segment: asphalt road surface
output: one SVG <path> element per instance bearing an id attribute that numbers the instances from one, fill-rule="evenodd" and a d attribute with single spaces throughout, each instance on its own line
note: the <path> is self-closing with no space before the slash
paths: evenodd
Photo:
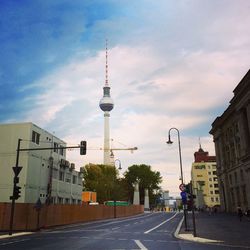
<path id="1" fill-rule="evenodd" d="M 0 240 L 0 249 L 2 250 L 6 249 L 10 250 L 19 249 L 30 250 L 28 249 L 42 250 L 46 249 L 51 250 L 89 249 L 90 250 L 100 249 L 104 250 L 109 249 L 115 250 L 129 249 L 160 250 L 171 249 L 169 250 L 182 249 L 198 250 L 205 249 L 231 249 L 230 247 L 192 242 L 176 239 L 173 235 L 183 215 L 179 213 L 170 213 L 160 212 L 158 213 L 148 213 L 141 215 L 127 218 L 93 222 L 67 226 L 49 230 L 38 232 L 28 235 L 21 236 L 3 239 Z"/>

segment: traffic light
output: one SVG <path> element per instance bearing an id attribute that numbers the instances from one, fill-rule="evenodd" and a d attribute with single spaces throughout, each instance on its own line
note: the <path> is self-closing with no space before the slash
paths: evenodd
<path id="1" fill-rule="evenodd" d="M 86 155 L 86 152 L 87 148 L 86 150 L 87 142 L 85 141 L 81 141 L 80 144 L 80 155 Z"/>
<path id="2" fill-rule="evenodd" d="M 185 185 L 185 189 L 186 193 L 191 194 L 191 184 L 189 183 Z"/>
<path id="3" fill-rule="evenodd" d="M 21 198 L 20 192 L 21 194 L 21 187 L 19 186 L 14 186 L 14 199 L 17 200 L 20 196 Z"/>

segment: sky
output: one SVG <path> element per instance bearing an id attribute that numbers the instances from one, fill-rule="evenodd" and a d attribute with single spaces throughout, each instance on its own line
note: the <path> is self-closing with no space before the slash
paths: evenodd
<path id="1" fill-rule="evenodd" d="M 179 195 L 180 169 L 177 132 L 171 129 L 171 138 L 174 143 L 170 146 L 166 144 L 169 129 L 175 126 L 180 132 L 182 161 L 185 183 L 190 180 L 191 165 L 194 160 L 194 152 L 199 149 L 199 137 L 202 148 L 211 155 L 215 155 L 213 139 L 209 132 L 213 121 L 224 112 L 233 96 L 234 89 L 249 69 L 250 61 L 250 38 L 249 34 L 250 20 L 250 1 L 246 0 L 156 0 L 84 0 L 0 0 L 0 123 L 32 122 L 63 140 L 69 145 L 78 145 L 81 140 L 86 140 L 88 147 L 86 156 L 79 156 L 79 150 L 67 151 L 67 160 L 76 163 L 77 169 L 89 163 L 103 163 L 103 155 L 104 123 L 103 113 L 99 107 L 99 102 L 102 97 L 105 80 L 105 43 L 108 39 L 108 58 L 109 70 L 108 75 L 114 107 L 110 114 L 110 130 L 112 148 L 123 148 L 138 147 L 138 151 L 122 150 L 114 151 L 115 158 L 120 160 L 122 168 L 121 175 L 133 164 L 149 164 L 154 171 L 159 171 L 163 177 L 162 190 L 170 190 L 170 195 Z"/>

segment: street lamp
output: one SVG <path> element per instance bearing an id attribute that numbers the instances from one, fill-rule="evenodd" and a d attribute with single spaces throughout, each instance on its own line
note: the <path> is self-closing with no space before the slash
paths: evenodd
<path id="1" fill-rule="evenodd" d="M 171 141 L 170 134 L 171 130 L 173 130 L 173 129 L 177 131 L 178 137 L 179 154 L 180 163 L 181 179 L 181 184 L 183 184 L 183 177 L 182 162 L 181 150 L 180 139 L 180 134 L 178 129 L 176 128 L 170 128 L 168 134 L 168 138 L 169 138 L 167 142 L 166 143 L 170 145 L 173 144 L 173 141 Z"/>
<path id="2" fill-rule="evenodd" d="M 114 218 L 116 218 L 116 201 L 115 192 L 115 188 L 116 174 L 116 168 L 115 164 L 117 160 L 119 164 L 118 170 L 121 170 L 122 169 L 121 165 L 121 161 L 118 159 L 116 159 L 114 163 L 114 171 L 115 169 L 114 176 L 114 188 L 113 192 L 114 198 Z"/>
<path id="3" fill-rule="evenodd" d="M 181 151 L 180 138 L 180 134 L 178 129 L 174 127 L 173 127 L 169 129 L 168 134 L 168 141 L 166 143 L 170 145 L 173 144 L 173 140 L 172 142 L 171 139 L 170 134 L 171 130 L 176 130 L 177 132 L 178 138 L 179 154 L 180 167 L 181 175 L 181 184 L 184 184 L 183 179 L 182 161 Z M 184 215 L 185 229 L 187 232 L 187 221 L 186 214 L 185 203 L 184 206 Z"/>

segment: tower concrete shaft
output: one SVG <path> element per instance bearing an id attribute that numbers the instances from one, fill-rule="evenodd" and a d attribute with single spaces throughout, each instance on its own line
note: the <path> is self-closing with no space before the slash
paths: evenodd
<path id="1" fill-rule="evenodd" d="M 109 120 L 110 114 L 109 112 L 113 109 L 114 105 L 113 101 L 110 95 L 110 89 L 108 81 L 108 61 L 107 44 L 107 40 L 106 43 L 106 67 L 105 65 L 106 70 L 106 74 L 105 85 L 103 88 L 103 96 L 99 104 L 100 109 L 104 112 L 104 165 L 111 165 L 110 156 L 110 135 Z"/>
<path id="2" fill-rule="evenodd" d="M 104 114 L 104 165 L 111 165 L 110 156 L 110 136 L 109 119 L 110 115 L 108 111 L 105 111 Z"/>

